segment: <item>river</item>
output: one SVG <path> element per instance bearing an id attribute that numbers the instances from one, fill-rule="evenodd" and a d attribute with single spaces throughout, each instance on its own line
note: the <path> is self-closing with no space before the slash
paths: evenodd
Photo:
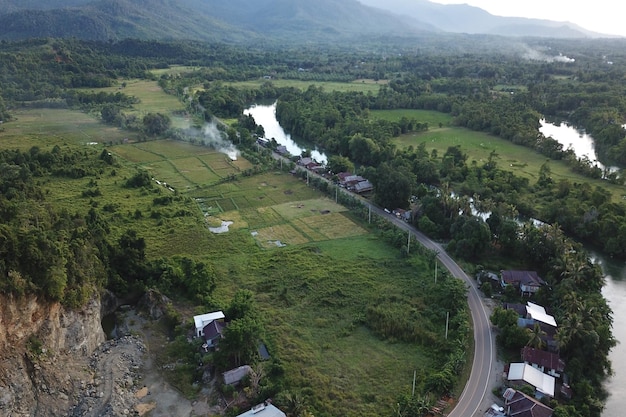
<path id="1" fill-rule="evenodd" d="M 565 123 L 556 124 L 548 122 L 541 118 L 539 131 L 546 137 L 551 137 L 563 145 L 565 150 L 571 147 L 577 157 L 581 158 L 585 156 L 594 164 L 603 170 L 607 167 L 599 161 L 596 153 L 594 140 L 592 136 Z M 610 172 L 619 171 L 618 167 L 608 166 Z"/>
<path id="2" fill-rule="evenodd" d="M 612 349 L 610 356 L 614 373 L 613 377 L 607 382 L 606 387 L 610 395 L 607 401 L 605 410 L 602 415 L 604 417 L 622 417 L 626 408 L 626 358 L 626 321 L 622 320 L 626 313 L 626 263 L 609 260 L 600 255 L 595 254 L 591 257 L 601 266 L 606 278 L 606 282 L 602 292 L 613 312 L 614 323 L 613 332 L 614 337 L 620 342 Z"/>
<path id="3" fill-rule="evenodd" d="M 592 252 L 592 259 L 600 265 L 605 276 L 606 282 L 602 292 L 613 312 L 613 335 L 619 341 L 617 346 L 613 348 L 610 354 L 614 375 L 609 380 L 606 385 L 609 396 L 602 417 L 622 417 L 626 408 L 626 321 L 622 319 L 626 314 L 626 264 L 607 259 L 603 256 Z M 594 139 L 589 135 L 563 123 L 557 125 L 542 119 L 540 131 L 545 137 L 551 137 L 559 142 L 566 148 L 571 147 L 577 157 L 587 156 L 591 161 L 604 170 L 605 166 L 597 160 L 597 155 L 594 148 Z M 610 172 L 619 169 L 616 167 L 609 167 Z"/>
<path id="4" fill-rule="evenodd" d="M 626 320 L 620 320 L 626 316 L 626 264 L 612 261 L 596 253 L 592 253 L 592 259 L 601 266 L 606 278 L 606 282 L 603 293 L 613 311 L 614 323 L 613 334 L 618 341 L 622 341 L 609 353 L 615 375 L 607 382 L 606 387 L 610 394 L 602 417 L 622 417 L 626 408 Z M 254 104 L 243 112 L 252 116 L 257 124 L 263 126 L 267 138 L 273 138 L 280 144 L 286 146 L 288 151 L 293 155 L 300 155 L 305 148 L 297 143 L 282 129 L 275 116 L 276 103 L 268 104 Z M 604 168 L 597 160 L 592 137 L 580 132 L 574 128 L 565 124 L 557 125 L 547 122 L 542 119 L 540 131 L 546 136 L 551 136 L 566 147 L 571 146 L 577 156 L 587 155 L 591 161 L 597 163 L 599 167 Z M 312 157 L 319 162 L 327 162 L 326 155 L 318 150 L 312 150 Z"/>
<path id="5" fill-rule="evenodd" d="M 275 113 L 276 109 L 276 102 L 272 104 L 254 104 L 244 110 L 244 114 L 252 116 L 257 124 L 263 126 L 265 133 L 265 137 L 269 139 L 275 139 L 277 143 L 286 147 L 288 152 L 292 155 L 301 155 L 304 150 L 311 150 L 311 157 L 319 163 L 327 164 L 327 156 L 313 145 L 307 146 L 306 144 L 298 143 L 292 138 L 290 134 L 286 133 L 277 121 Z"/>

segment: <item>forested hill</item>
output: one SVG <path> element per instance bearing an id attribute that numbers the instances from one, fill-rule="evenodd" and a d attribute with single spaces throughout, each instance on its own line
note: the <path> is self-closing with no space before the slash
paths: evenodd
<path id="1" fill-rule="evenodd" d="M 426 1 L 408 3 L 400 1 L 358 0 L 237 0 L 56 0 L 44 1 L 24 0 L 0 0 L 0 39 L 13 40 L 37 37 L 72 37 L 91 40 L 105 40 L 130 38 L 163 40 L 188 39 L 207 41 L 300 43 L 313 42 L 333 42 L 393 35 L 408 37 L 421 33 L 439 34 L 447 32 L 564 38 L 595 36 L 592 33 L 569 23 L 532 19 L 508 18 L 494 16 L 481 9 L 464 5 L 441 5 Z"/>
<path id="2" fill-rule="evenodd" d="M 0 39 L 19 39 L 35 37 L 75 37 L 83 39 L 102 40 L 129 38 L 152 39 L 192 39 L 210 41 L 249 41 L 269 39 L 305 41 L 316 40 L 328 40 L 367 35 L 414 33 L 420 26 L 416 23 L 408 24 L 400 18 L 383 11 L 364 6 L 355 0 L 321 0 L 314 2 L 303 0 L 237 0 L 226 2 L 219 0 L 75 0 L 66 2 L 68 7 L 33 6 L 28 2 L 23 4 L 10 0 L 0 0 Z M 65 2 L 58 0 L 52 4 L 60 6 Z M 422 25 L 432 31 L 433 27 Z"/>

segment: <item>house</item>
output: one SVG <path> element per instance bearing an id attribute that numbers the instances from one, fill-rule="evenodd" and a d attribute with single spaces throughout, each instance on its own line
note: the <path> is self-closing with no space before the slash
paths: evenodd
<path id="1" fill-rule="evenodd" d="M 528 301 L 526 308 L 526 313 L 527 319 L 530 319 L 536 322 L 544 323 L 555 328 L 558 326 L 553 316 L 547 314 L 545 308 L 534 303 Z"/>
<path id="2" fill-rule="evenodd" d="M 214 347 L 219 343 L 219 341 L 223 336 L 223 330 L 226 325 L 223 321 L 219 320 L 213 320 L 207 325 L 203 328 L 203 333 L 207 348 Z"/>
<path id="3" fill-rule="evenodd" d="M 565 363 L 557 354 L 542 350 L 533 348 L 529 346 L 525 346 L 522 350 L 521 355 L 524 362 L 556 378 L 559 378 L 565 367 Z"/>
<path id="4" fill-rule="evenodd" d="M 535 397 L 542 398 L 546 396 L 554 398 L 555 394 L 556 381 L 553 376 L 546 374 L 526 363 L 511 363 L 505 370 L 506 378 L 512 385 L 519 385 L 528 384 L 534 387 L 536 391 Z"/>
<path id="5" fill-rule="evenodd" d="M 272 405 L 269 401 L 265 401 L 265 402 L 252 407 L 253 408 L 244 413 L 238 415 L 237 417 L 286 417 L 286 414 L 276 407 Z"/>
<path id="6" fill-rule="evenodd" d="M 315 162 L 312 158 L 308 157 L 301 157 L 298 162 L 298 165 L 305 166 L 306 166 L 312 163 L 313 162 Z"/>
<path id="7" fill-rule="evenodd" d="M 507 416 L 514 417 L 552 417 L 554 411 L 549 407 L 519 391 L 509 388 L 505 392 L 503 396 L 505 400 L 505 411 Z"/>
<path id="8" fill-rule="evenodd" d="M 367 192 L 372 191 L 374 187 L 373 186 L 368 180 L 364 180 L 354 185 L 354 191 L 357 193 L 363 193 Z"/>
<path id="9" fill-rule="evenodd" d="M 226 317 L 222 311 L 217 311 L 215 312 L 209 313 L 201 315 L 194 316 L 195 332 L 195 337 L 204 337 L 204 328 L 214 320 L 222 320 Z"/>
<path id="10" fill-rule="evenodd" d="M 288 152 L 287 147 L 283 145 L 280 145 L 276 147 L 276 153 L 281 154 L 279 155 L 284 155 L 288 154 Z"/>
<path id="11" fill-rule="evenodd" d="M 237 368 L 227 371 L 222 374 L 225 384 L 230 385 L 236 385 L 252 371 L 252 368 L 248 365 L 244 365 Z"/>
<path id="12" fill-rule="evenodd" d="M 538 276 L 536 271 L 501 270 L 501 285 L 503 289 L 510 285 L 519 290 L 524 295 L 532 295 L 536 293 L 541 286 L 545 285 L 545 281 Z"/>

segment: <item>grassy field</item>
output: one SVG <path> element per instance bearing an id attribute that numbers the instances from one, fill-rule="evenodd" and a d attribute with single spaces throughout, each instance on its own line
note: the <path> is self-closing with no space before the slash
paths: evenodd
<path id="1" fill-rule="evenodd" d="M 377 416 L 390 413 L 397 395 L 410 392 L 413 370 L 419 370 L 418 384 L 422 384 L 426 375 L 440 366 L 443 358 L 429 346 L 381 339 L 364 325 L 364 315 L 368 307 L 390 300 L 409 311 L 421 311 L 428 305 L 423 288 L 432 276 L 425 260 L 418 258 L 404 259 L 344 208 L 306 185 L 303 180 L 287 173 L 271 171 L 251 176 L 239 175 L 253 165 L 244 160 L 231 161 L 227 156 L 211 149 L 182 142 L 162 140 L 130 143 L 109 147 L 118 162 L 93 177 L 74 179 L 50 177 L 42 182 L 48 202 L 61 209 L 84 214 L 92 208 L 110 224 L 112 241 L 131 227 L 147 242 L 146 256 L 151 259 L 181 255 L 204 261 L 213 267 L 218 285 L 215 295 L 225 306 L 238 288 L 254 290 L 267 332 L 265 339 L 271 354 L 283 363 L 286 388 L 303 393 L 309 403 L 324 415 Z M 46 110 L 19 113 L 17 122 L 6 123 L 0 135 L 0 146 L 27 148 L 34 145 L 49 149 L 55 144 L 74 149 L 78 146 L 97 157 L 104 145 L 86 145 L 87 141 L 124 137 L 123 133 L 108 128 L 82 113 Z M 156 180 L 165 181 L 174 188 L 174 192 L 155 182 L 149 187 L 133 189 L 123 186 L 139 169 L 147 169 Z M 223 221 L 233 221 L 227 233 L 215 234 L 208 230 Z M 226 174 L 237 174 L 236 180 L 221 181 Z M 163 204 L 155 202 L 166 195 L 173 198 Z M 443 321 L 436 325 L 443 329 Z"/>
<path id="2" fill-rule="evenodd" d="M 134 138 L 135 134 L 102 124 L 96 119 L 82 112 L 60 109 L 30 109 L 28 110 L 18 110 L 13 113 L 16 120 L 2 125 L 3 130 L 0 134 L 1 146 L 4 148 L 27 149 L 33 146 L 38 146 L 42 147 L 58 145 L 75 145 L 94 146 L 106 143 L 121 141 L 125 138 Z"/>
<path id="3" fill-rule="evenodd" d="M 348 92 L 361 92 L 366 93 L 368 92 L 377 93 L 382 85 L 386 84 L 385 80 L 377 82 L 370 80 L 360 80 L 348 83 L 340 82 L 314 81 L 291 80 L 285 79 L 272 79 L 271 82 L 275 87 L 292 87 L 297 88 L 303 91 L 312 85 L 323 88 L 327 92 L 333 91 Z M 228 84 L 238 88 L 259 88 L 263 83 L 268 82 L 268 80 L 261 79 L 257 80 L 254 80 L 242 82 L 233 82 Z"/>
<path id="4" fill-rule="evenodd" d="M 374 110 L 370 112 L 371 118 L 393 121 L 398 121 L 403 117 L 410 118 L 408 119 L 414 118 L 421 123 L 428 123 L 430 130 L 435 130 L 440 127 L 447 127 L 451 125 L 452 120 L 452 116 L 446 113 L 436 111 L 426 110 L 397 109 L 393 110 Z"/>
<path id="5" fill-rule="evenodd" d="M 428 152 L 436 150 L 439 156 L 443 155 L 450 146 L 460 146 L 464 153 L 468 154 L 468 163 L 475 161 L 479 164 L 485 163 L 493 150 L 497 155 L 496 161 L 501 169 L 511 171 L 517 175 L 528 178 L 532 185 L 538 178 L 540 167 L 546 162 L 548 158 L 528 148 L 486 133 L 474 131 L 460 127 L 450 126 L 449 116 L 444 114 L 440 119 L 435 115 L 419 110 L 398 111 L 372 112 L 373 116 L 394 120 L 394 117 L 414 117 L 419 121 L 421 117 L 432 120 L 440 120 L 445 126 L 441 128 L 437 127 L 431 128 L 426 132 L 410 133 L 394 139 L 394 143 L 400 148 L 417 147 L 420 143 L 424 143 Z M 611 184 L 605 181 L 588 179 L 574 172 L 563 161 L 549 160 L 552 178 L 556 181 L 566 179 L 573 183 L 589 182 L 594 185 L 605 187 L 612 194 L 615 201 L 622 200 L 626 192 L 626 187 Z"/>

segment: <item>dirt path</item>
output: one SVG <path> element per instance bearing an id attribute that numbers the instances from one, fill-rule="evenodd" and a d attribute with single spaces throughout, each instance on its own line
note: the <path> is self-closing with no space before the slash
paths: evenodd
<path id="1" fill-rule="evenodd" d="M 103 343 L 93 354 L 90 360 L 90 367 L 93 377 L 88 381 L 81 381 L 81 395 L 76 405 L 68 415 L 78 417 L 101 417 L 133 415 L 152 417 L 189 417 L 201 415 L 209 415 L 205 400 L 193 404 L 167 383 L 163 378 L 148 348 L 154 341 L 149 338 L 155 337 L 149 329 L 149 322 L 132 310 L 124 314 L 125 322 L 121 327 L 123 336 Z"/>

